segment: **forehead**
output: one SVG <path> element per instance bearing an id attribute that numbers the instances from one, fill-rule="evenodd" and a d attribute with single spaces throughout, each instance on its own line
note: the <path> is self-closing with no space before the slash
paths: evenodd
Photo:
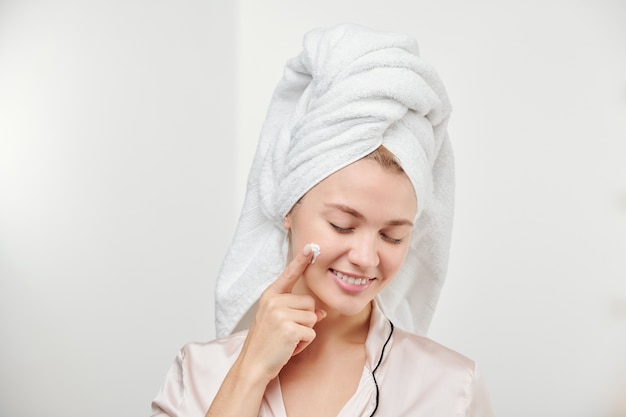
<path id="1" fill-rule="evenodd" d="M 386 215 L 409 218 L 413 220 L 417 211 L 417 198 L 413 187 L 407 175 L 390 169 L 381 167 L 377 162 L 367 159 L 362 159 L 334 173 L 319 183 L 309 191 L 305 197 L 306 200 L 315 200 L 321 203 L 337 203 L 350 205 L 360 211 L 376 208 L 388 208 Z"/>

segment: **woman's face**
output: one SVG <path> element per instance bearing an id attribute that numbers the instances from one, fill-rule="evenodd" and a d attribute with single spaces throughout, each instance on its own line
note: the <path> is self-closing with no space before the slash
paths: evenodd
<path id="1" fill-rule="evenodd" d="M 361 159 L 326 178 L 307 193 L 285 218 L 285 226 L 291 233 L 291 252 L 300 251 L 308 243 L 315 242 L 321 247 L 321 253 L 316 262 L 307 268 L 295 291 L 309 294 L 316 298 L 317 308 L 345 315 L 354 315 L 362 311 L 370 302 L 393 278 L 404 261 L 408 250 L 413 221 L 417 210 L 417 202 L 414 190 L 407 176 L 381 167 L 376 161 Z"/>

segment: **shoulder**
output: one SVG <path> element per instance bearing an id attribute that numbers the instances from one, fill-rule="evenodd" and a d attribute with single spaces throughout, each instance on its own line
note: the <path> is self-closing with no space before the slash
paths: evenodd
<path id="1" fill-rule="evenodd" d="M 241 351 L 247 332 L 241 332 L 224 338 L 202 343 L 194 342 L 187 344 L 180 349 L 157 396 L 152 403 L 153 416 L 204 416 L 226 375 Z"/>
<path id="2" fill-rule="evenodd" d="M 225 377 L 241 351 L 248 331 L 244 331 L 222 338 L 207 342 L 192 342 L 185 345 L 181 348 L 178 357 L 179 365 L 187 383 L 191 385 L 219 382 Z"/>
<path id="3" fill-rule="evenodd" d="M 213 367 L 220 359 L 226 360 L 231 358 L 235 359 L 241 350 L 248 331 L 242 331 L 226 337 L 207 342 L 194 342 L 188 343 L 182 347 L 179 354 L 184 362 L 200 364 L 209 360 Z"/>
<path id="4" fill-rule="evenodd" d="M 437 380 L 444 379 L 452 383 L 456 381 L 460 386 L 471 382 L 476 371 L 476 363 L 467 357 L 424 336 L 420 336 L 397 328 L 394 332 L 389 357 L 390 362 L 398 366 L 397 370 L 404 369 L 411 369 L 421 378 Z"/>
<path id="5" fill-rule="evenodd" d="M 379 381 L 381 398 L 392 398 L 394 401 L 381 401 L 381 412 L 385 415 L 416 415 L 423 416 L 441 415 L 492 416 L 488 412 L 475 414 L 472 410 L 477 409 L 489 410 L 487 396 L 482 394 L 484 391 L 475 362 L 463 355 L 428 338 L 410 333 L 399 329 L 395 329 L 391 341 L 389 351 L 376 376 Z M 407 388 L 411 394 L 406 396 Z"/>

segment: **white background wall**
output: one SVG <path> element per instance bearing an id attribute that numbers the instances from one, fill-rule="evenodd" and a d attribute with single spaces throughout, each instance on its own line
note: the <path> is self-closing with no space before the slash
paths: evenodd
<path id="1" fill-rule="evenodd" d="M 28 1 L 0 1 L 0 417 L 42 416 L 79 417 L 149 415 L 150 405 L 177 351 L 186 341 L 213 338 L 213 282 L 236 222 L 234 164 L 236 61 L 235 5 L 227 2 L 94 0 Z"/>
<path id="2" fill-rule="evenodd" d="M 618 404 L 626 395 L 626 206 L 626 5 L 622 0 L 526 1 L 385 1 L 282 1 L 196 2 L 138 1 L 5 1 L 0 4 L 0 416 L 58 415 L 65 416 L 145 415 L 177 348 L 187 341 L 213 337 L 213 280 L 231 237 L 242 198 L 248 167 L 270 96 L 286 59 L 299 52 L 302 34 L 313 27 L 347 21 L 415 35 L 424 57 L 438 67 L 455 107 L 450 129 L 457 157 L 457 210 L 449 277 L 429 335 L 477 360 L 489 383 L 498 416 L 613 417 L 626 415 L 626 404 Z"/>

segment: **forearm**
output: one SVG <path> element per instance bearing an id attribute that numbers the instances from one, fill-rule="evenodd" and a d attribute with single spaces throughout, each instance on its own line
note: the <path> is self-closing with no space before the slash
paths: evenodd
<path id="1" fill-rule="evenodd" d="M 267 385 L 270 381 L 266 378 L 253 371 L 248 367 L 244 366 L 241 356 L 233 365 L 223 382 L 210 407 L 206 414 L 206 417 L 257 417 Z"/>

